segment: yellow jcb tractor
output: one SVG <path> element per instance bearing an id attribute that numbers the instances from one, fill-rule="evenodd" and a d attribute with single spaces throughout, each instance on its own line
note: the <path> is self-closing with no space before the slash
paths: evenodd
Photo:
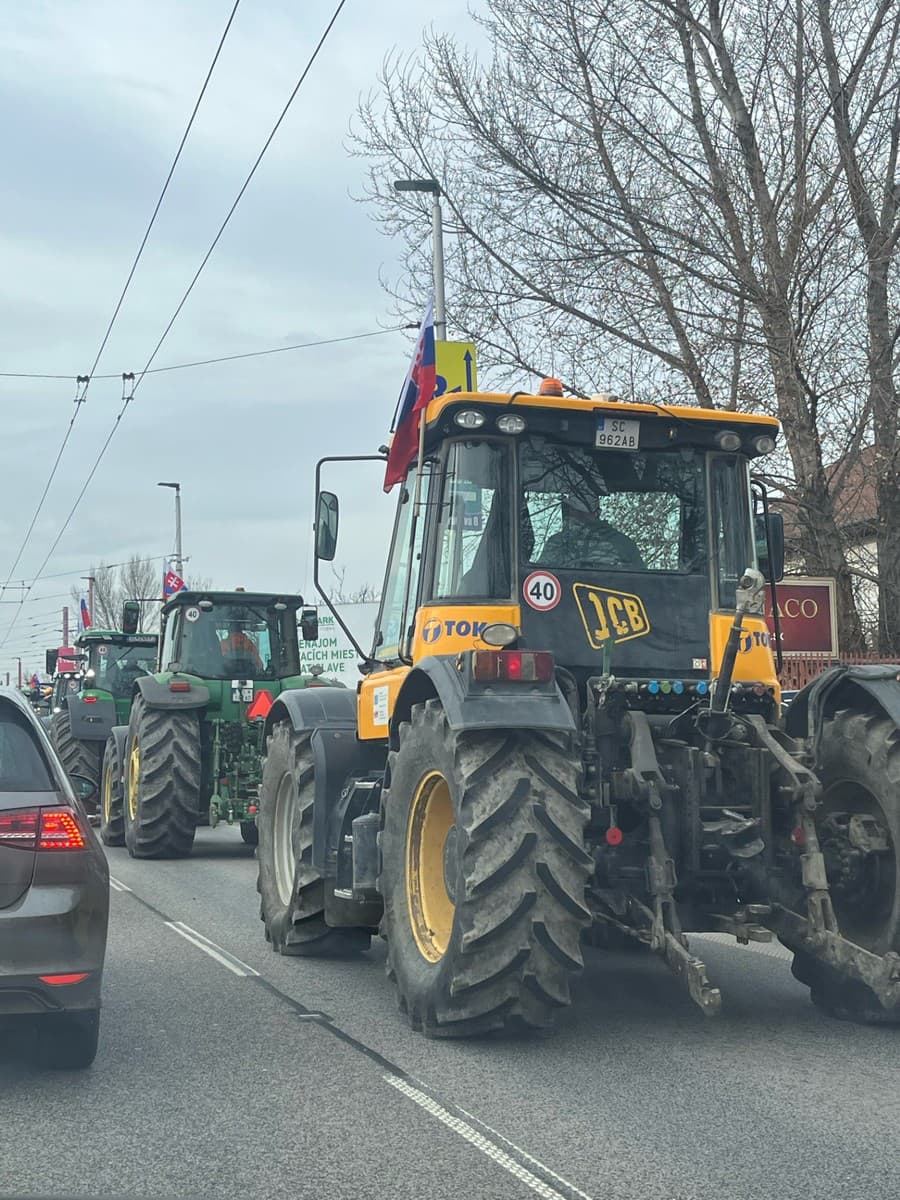
<path id="1" fill-rule="evenodd" d="M 768 417 L 565 395 L 549 380 L 537 394 L 446 394 L 427 404 L 419 458 L 401 487 L 374 644 L 360 650 L 363 677 L 356 692 L 331 688 L 282 692 L 269 712 L 259 814 L 259 888 L 267 938 L 284 955 L 335 954 L 367 948 L 374 932 L 387 940 L 387 970 L 411 1024 L 431 1036 L 459 1036 L 516 1026 L 541 1027 L 570 999 L 570 982 L 582 966 L 582 943 L 628 940 L 662 956 L 707 1015 L 720 1009 L 720 993 L 688 946 L 686 931 L 726 931 L 742 943 L 778 938 L 794 952 L 794 972 L 821 1008 L 845 1018 L 888 1022 L 900 1019 L 900 685 L 900 667 L 835 668 L 799 694 L 782 721 L 772 639 L 763 616 L 766 586 L 776 613 L 784 529 L 751 465 L 774 448 L 779 424 Z M 316 562 L 332 560 L 338 535 L 338 497 L 320 488 L 322 462 L 317 471 Z"/>

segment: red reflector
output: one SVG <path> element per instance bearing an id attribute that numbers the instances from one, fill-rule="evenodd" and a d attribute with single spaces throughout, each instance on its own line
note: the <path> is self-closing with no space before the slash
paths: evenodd
<path id="1" fill-rule="evenodd" d="M 37 810 L 0 813 L 0 845 L 10 846 L 34 851 L 38 828 L 38 814 Z"/>
<path id="2" fill-rule="evenodd" d="M 85 695 L 83 698 L 85 704 L 93 704 L 97 702 L 98 698 L 95 696 Z"/>
<path id="3" fill-rule="evenodd" d="M 247 810 L 249 815 L 254 815 L 258 812 L 257 806 L 253 805 L 249 805 Z"/>
<path id="4" fill-rule="evenodd" d="M 185 693 L 190 691 L 190 682 L 186 680 L 171 680 L 169 683 L 169 691 L 177 693 Z"/>
<path id="5" fill-rule="evenodd" d="M 621 828 L 617 827 L 611 827 L 606 831 L 605 838 L 609 846 L 617 846 L 621 844 L 623 840 L 623 834 Z"/>
<path id="6" fill-rule="evenodd" d="M 86 843 L 74 813 L 68 809 L 42 809 L 38 850 L 79 850 L 85 848 Z"/>
<path id="7" fill-rule="evenodd" d="M 63 986 L 76 984 L 81 982 L 89 976 L 86 971 L 81 973 L 77 973 L 50 975 L 39 976 L 39 978 L 42 982 L 51 986 Z"/>
<path id="8" fill-rule="evenodd" d="M 268 715 L 274 702 L 273 697 L 269 691 L 265 690 L 260 690 L 256 695 L 253 701 L 249 706 L 246 714 L 248 720 L 265 719 Z"/>
<path id="9" fill-rule="evenodd" d="M 507 681 L 512 682 L 548 682 L 553 679 L 554 671 L 553 657 L 551 653 L 513 650 L 507 651 L 479 651 L 473 654 L 473 678 L 479 682 Z"/>
<path id="10" fill-rule="evenodd" d="M 791 831 L 790 838 L 794 845 L 801 847 L 805 844 L 805 833 L 802 827 L 796 827 Z"/>

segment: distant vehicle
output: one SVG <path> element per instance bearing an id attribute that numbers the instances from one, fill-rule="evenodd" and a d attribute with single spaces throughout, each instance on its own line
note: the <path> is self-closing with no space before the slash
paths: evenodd
<path id="1" fill-rule="evenodd" d="M 87 794 L 92 783 L 78 778 L 71 784 L 42 727 L 26 698 L 13 689 L 0 689 L 0 1021 L 26 1022 L 36 1027 L 36 1055 L 42 1066 L 69 1069 L 87 1068 L 94 1060 L 98 1044 L 101 987 L 106 945 L 109 902 L 109 872 L 104 852 L 90 825 L 75 784 Z"/>

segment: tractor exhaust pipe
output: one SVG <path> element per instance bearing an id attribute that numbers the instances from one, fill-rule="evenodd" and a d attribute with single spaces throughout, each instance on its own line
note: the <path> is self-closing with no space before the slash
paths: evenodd
<path id="1" fill-rule="evenodd" d="M 737 655 L 740 647 L 743 619 L 750 612 L 760 612 L 760 601 L 765 582 L 761 573 L 753 568 L 747 568 L 739 581 L 737 589 L 737 604 L 734 618 L 725 647 L 718 677 L 710 700 L 710 712 L 723 713 L 727 711 Z"/>

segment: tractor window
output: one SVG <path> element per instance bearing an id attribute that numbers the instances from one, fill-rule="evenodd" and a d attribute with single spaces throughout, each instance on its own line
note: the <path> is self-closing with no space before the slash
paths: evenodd
<path id="1" fill-rule="evenodd" d="M 215 604 L 211 610 L 203 610 L 196 606 L 186 606 L 181 619 L 181 643 L 178 661 L 185 672 L 209 679 L 258 678 L 279 678 L 297 670 L 296 663 L 287 660 L 296 658 L 284 636 L 285 623 L 282 614 L 271 609 L 248 604 Z"/>
<path id="2" fill-rule="evenodd" d="M 690 448 L 673 451 L 621 452 L 558 444 L 536 437 L 522 443 L 520 466 L 523 501 L 519 508 L 521 552 L 526 563 L 567 570 L 614 570 L 695 574 L 707 571 L 706 510 L 703 457 Z"/>
<path id="3" fill-rule="evenodd" d="M 751 507 L 747 487 L 745 460 L 734 457 L 718 456 L 711 460 L 711 486 L 713 505 L 713 533 L 717 567 L 718 607 L 730 610 L 735 609 L 737 584 L 747 567 L 756 567 L 756 557 L 752 529 Z"/>
<path id="4" fill-rule="evenodd" d="M 443 481 L 437 533 L 437 560 L 434 599 L 509 599 L 511 590 L 510 481 L 511 453 L 509 443 L 462 441 L 450 445 Z"/>
<path id="5" fill-rule="evenodd" d="M 91 646 L 90 657 L 90 666 L 94 673 L 93 677 L 85 681 L 87 685 L 110 692 L 116 698 L 128 698 L 132 695 L 134 684 L 140 677 L 154 673 L 156 665 L 156 648 L 151 645 L 118 645 L 111 642 Z"/>
<path id="6" fill-rule="evenodd" d="M 416 524 L 412 574 L 410 578 L 410 550 L 416 479 L 416 469 L 411 470 L 407 479 L 401 488 L 392 546 L 383 591 L 383 597 L 376 635 L 375 655 L 387 662 L 399 659 L 401 641 L 405 641 L 417 607 L 426 508 L 429 492 L 431 463 L 426 463 L 422 489 L 423 505 Z"/>

